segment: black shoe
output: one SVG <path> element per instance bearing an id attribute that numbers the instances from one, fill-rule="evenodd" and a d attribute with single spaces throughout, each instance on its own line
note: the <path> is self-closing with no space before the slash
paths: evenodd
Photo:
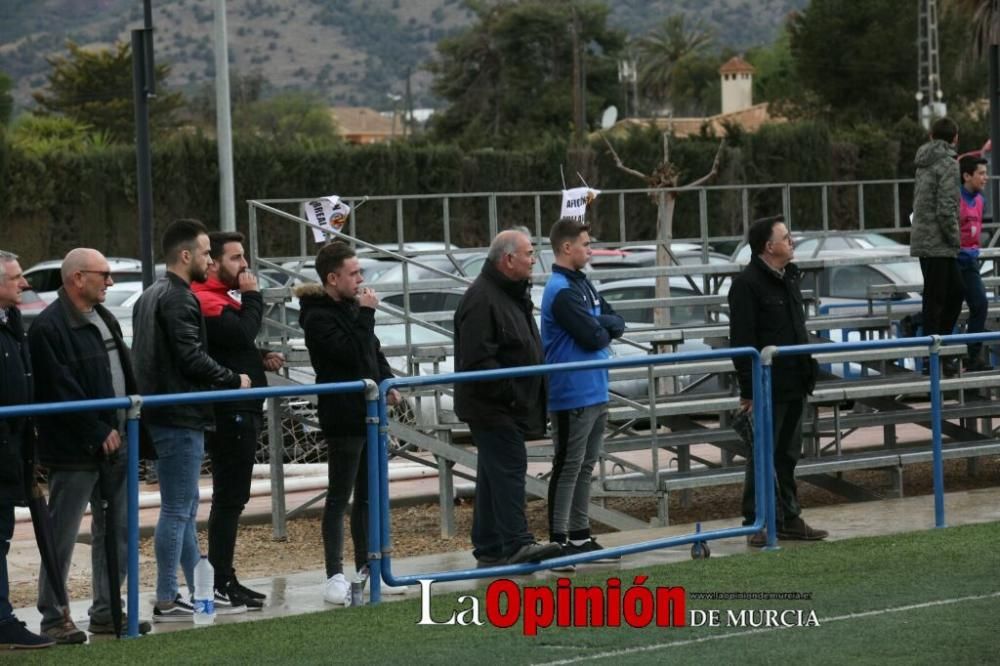
<path id="1" fill-rule="evenodd" d="M 224 590 L 215 590 L 215 597 L 217 608 L 221 598 L 230 604 L 234 608 L 244 607 L 247 611 L 261 610 L 263 606 L 263 600 L 244 595 L 236 584 L 231 580 Z"/>
<path id="2" fill-rule="evenodd" d="M 25 623 L 18 620 L 12 616 L 9 620 L 0 624 L 0 649 L 37 649 L 50 647 L 56 645 L 56 641 L 50 638 L 33 633 L 27 629 Z"/>
<path id="3" fill-rule="evenodd" d="M 956 358 L 951 358 L 942 362 L 942 374 L 946 377 L 954 377 L 959 374 L 960 366 L 960 361 Z"/>
<path id="4" fill-rule="evenodd" d="M 984 372 L 993 371 L 994 368 L 990 363 L 978 357 L 969 361 L 966 366 L 966 372 Z"/>
<path id="5" fill-rule="evenodd" d="M 750 535 L 747 535 L 746 540 L 748 546 L 754 548 L 764 548 L 767 544 L 767 537 L 766 530 L 762 529 Z"/>
<path id="6" fill-rule="evenodd" d="M 576 553 L 571 544 L 554 541 L 553 543 L 560 546 L 560 553 L 556 557 L 568 556 Z M 576 564 L 562 564 L 560 565 L 553 565 L 550 569 L 551 571 L 560 572 L 576 572 Z"/>
<path id="7" fill-rule="evenodd" d="M 777 538 L 784 540 L 794 540 L 813 541 L 826 539 L 829 534 L 827 531 L 813 528 L 806 524 L 800 517 L 796 517 L 777 526 Z"/>
<path id="8" fill-rule="evenodd" d="M 571 552 L 565 552 L 562 554 L 594 553 L 604 551 L 603 547 L 598 544 L 595 538 L 591 537 L 582 544 L 574 544 L 571 542 L 567 545 Z M 590 561 L 592 562 L 618 562 L 622 559 L 620 555 L 605 555 L 601 557 Z"/>
<path id="9" fill-rule="evenodd" d="M 484 555 L 476 556 L 477 565 L 476 563 L 476 568 L 485 568 L 504 565 L 508 563 L 507 558 L 500 555 Z"/>
<path id="10" fill-rule="evenodd" d="M 544 544 L 536 542 L 531 542 L 522 546 L 508 558 L 507 563 L 512 564 L 518 564 L 528 562 L 535 563 L 561 555 L 563 551 L 559 543 L 550 543 Z"/>
<path id="11" fill-rule="evenodd" d="M 253 590 L 242 585 L 233 572 L 229 585 L 231 589 L 235 588 L 242 596 L 254 599 L 263 600 L 267 598 L 266 594 Z"/>

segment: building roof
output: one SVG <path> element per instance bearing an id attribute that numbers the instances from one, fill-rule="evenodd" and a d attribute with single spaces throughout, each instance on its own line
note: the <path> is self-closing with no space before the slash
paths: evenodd
<path id="1" fill-rule="evenodd" d="M 776 123 L 785 122 L 784 118 L 771 116 L 768 111 L 768 103 L 764 102 L 738 111 L 701 118 L 693 117 L 685 118 L 681 117 L 673 118 L 660 117 L 654 118 L 627 118 L 618 122 L 611 131 L 613 133 L 617 130 L 637 126 L 652 126 L 661 131 L 669 131 L 679 138 L 700 134 L 703 126 L 718 137 L 725 134 L 725 124 L 735 124 L 750 132 L 754 132 L 766 123 Z"/>
<path id="2" fill-rule="evenodd" d="M 719 68 L 719 74 L 738 73 L 753 73 L 756 71 L 753 66 L 738 56 L 734 56 Z"/>
<path id="3" fill-rule="evenodd" d="M 331 107 L 331 113 L 338 124 L 341 135 L 348 139 L 359 136 L 389 138 L 393 135 L 393 121 L 373 109 L 366 107 Z"/>

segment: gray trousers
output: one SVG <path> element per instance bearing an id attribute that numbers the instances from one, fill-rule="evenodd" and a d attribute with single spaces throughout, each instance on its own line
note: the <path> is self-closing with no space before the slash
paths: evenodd
<path id="1" fill-rule="evenodd" d="M 105 544 L 105 522 L 101 504 L 99 479 L 97 470 L 79 470 L 49 469 L 49 512 L 54 534 L 56 556 L 63 580 L 67 580 L 75 544 L 87 504 L 91 503 L 92 513 L 91 534 L 92 604 L 88 612 L 91 620 L 103 623 L 111 623 L 109 580 Z M 118 550 L 119 582 L 124 583 L 127 572 L 127 541 L 126 464 L 123 458 L 110 466 L 115 493 L 113 505 Z M 42 631 L 61 624 L 62 612 L 44 567 L 40 570 L 38 610 L 42 615 L 41 627 Z M 113 594 L 120 594 L 120 590 L 115 590 Z"/>
<path id="2" fill-rule="evenodd" d="M 548 492 L 548 513 L 550 532 L 550 540 L 563 542 L 569 539 L 578 540 L 590 538 L 590 526 L 588 509 L 593 471 L 601 452 L 604 428 L 607 417 L 607 402 L 595 405 L 550 413 L 553 431 L 554 457 Z"/>

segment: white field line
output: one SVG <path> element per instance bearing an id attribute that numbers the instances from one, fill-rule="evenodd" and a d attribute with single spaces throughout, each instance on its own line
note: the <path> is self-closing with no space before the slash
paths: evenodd
<path id="1" fill-rule="evenodd" d="M 669 642 L 579 656 L 561 660 L 540 663 L 533 666 L 559 666 L 600 659 L 620 657 L 635 654 L 649 652 L 731 638 L 747 636 L 787 629 L 791 627 L 770 627 L 708 636 L 695 639 Z M 954 598 L 909 605 L 848 614 L 825 618 L 818 618 L 821 626 L 827 623 L 908 611 L 932 607 L 1000 597 L 1000 591 L 989 594 Z"/>

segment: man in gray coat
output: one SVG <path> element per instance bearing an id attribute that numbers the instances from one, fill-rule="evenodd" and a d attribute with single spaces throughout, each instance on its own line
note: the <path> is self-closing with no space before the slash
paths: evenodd
<path id="1" fill-rule="evenodd" d="M 958 126 L 951 118 L 944 117 L 935 121 L 931 127 L 930 140 L 918 149 L 915 159 L 916 167 L 910 255 L 919 258 L 924 284 L 922 312 L 924 335 L 946 335 L 952 332 L 962 307 L 963 297 L 963 286 L 956 258 L 960 249 L 959 216 L 959 168 L 956 158 Z"/>

